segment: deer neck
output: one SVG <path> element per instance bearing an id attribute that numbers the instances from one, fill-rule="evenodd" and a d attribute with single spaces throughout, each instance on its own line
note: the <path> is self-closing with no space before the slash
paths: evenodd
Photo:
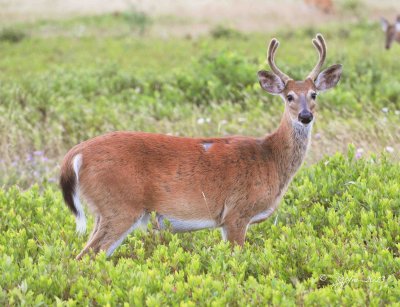
<path id="1" fill-rule="evenodd" d="M 306 126 L 292 120 L 287 112 L 285 112 L 278 128 L 276 131 L 264 138 L 264 147 L 266 155 L 276 165 L 280 182 L 281 189 L 287 186 L 303 162 L 308 149 L 311 137 L 312 123 Z"/>

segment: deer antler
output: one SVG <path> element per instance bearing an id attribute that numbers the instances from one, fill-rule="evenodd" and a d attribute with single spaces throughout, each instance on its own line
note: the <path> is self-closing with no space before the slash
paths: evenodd
<path id="1" fill-rule="evenodd" d="M 275 53 L 279 45 L 279 41 L 277 39 L 273 38 L 270 43 L 269 45 L 268 52 L 268 62 L 270 67 L 275 74 L 285 83 L 290 80 L 291 80 L 291 78 L 279 70 L 276 65 L 274 61 L 275 55 Z"/>
<path id="2" fill-rule="evenodd" d="M 308 78 L 314 81 L 317 77 L 325 60 L 326 56 L 326 46 L 325 41 L 322 35 L 317 33 L 316 38 L 315 37 L 312 41 L 313 44 L 316 48 L 319 54 L 319 60 L 315 67 L 314 68 L 307 77 Z"/>

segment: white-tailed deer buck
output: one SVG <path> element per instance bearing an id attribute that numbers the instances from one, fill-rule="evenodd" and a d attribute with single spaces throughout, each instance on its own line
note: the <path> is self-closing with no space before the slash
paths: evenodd
<path id="1" fill-rule="evenodd" d="M 396 21 L 394 24 L 390 24 L 385 18 L 381 18 L 381 25 L 382 29 L 385 33 L 385 48 L 389 50 L 391 46 L 394 41 L 396 41 L 400 44 L 400 15 L 398 16 L 397 17 Z"/>
<path id="2" fill-rule="evenodd" d="M 221 228 L 223 238 L 243 246 L 248 225 L 265 220 L 274 212 L 294 175 L 302 163 L 309 145 L 317 94 L 338 84 L 342 69 L 341 65 L 333 65 L 320 73 L 326 54 L 326 44 L 321 34 L 311 41 L 319 52 L 319 61 L 304 81 L 295 81 L 279 70 L 274 61 L 279 42 L 274 38 L 269 44 L 268 61 L 273 72 L 259 71 L 258 76 L 261 87 L 269 93 L 281 96 L 285 103 L 285 110 L 279 126 L 275 132 L 264 137 L 257 138 L 237 136 L 218 138 L 189 138 L 139 132 L 114 132 L 88 140 L 77 145 L 68 152 L 62 163 L 60 183 L 65 201 L 76 217 L 77 232 L 85 232 L 86 220 L 79 196 L 86 200 L 89 210 L 95 215 L 95 226 L 88 242 L 77 258 L 78 260 L 91 249 L 95 252 L 103 250 L 110 256 L 130 232 L 141 225 L 148 223 L 151 212 L 155 213 L 158 229 L 164 229 L 168 223 L 174 232 L 183 232 L 209 228 Z"/>

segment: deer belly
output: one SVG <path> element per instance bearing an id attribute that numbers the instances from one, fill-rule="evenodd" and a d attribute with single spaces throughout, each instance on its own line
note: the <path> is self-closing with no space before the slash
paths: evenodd
<path id="1" fill-rule="evenodd" d="M 156 217 L 159 230 L 160 229 L 165 229 L 169 226 L 173 232 L 185 232 L 199 230 L 201 229 L 214 228 L 217 226 L 216 222 L 213 220 L 183 220 L 172 218 L 157 214 Z M 167 220 L 168 222 L 165 221 Z"/>
<path id="2" fill-rule="evenodd" d="M 274 212 L 274 208 L 269 208 L 264 211 L 259 213 L 252 217 L 252 220 L 251 218 L 250 223 L 254 223 L 265 220 L 266 219 Z"/>

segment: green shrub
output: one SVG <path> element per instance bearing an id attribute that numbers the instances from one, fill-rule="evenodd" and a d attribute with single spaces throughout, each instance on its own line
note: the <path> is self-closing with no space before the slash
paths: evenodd
<path id="1" fill-rule="evenodd" d="M 338 3 L 339 8 L 342 12 L 350 14 L 359 19 L 365 17 L 365 5 L 362 0 L 340 0 Z"/>
<path id="2" fill-rule="evenodd" d="M 21 41 L 27 37 L 27 34 L 22 30 L 21 30 L 14 28 L 3 28 L 0 32 L 0 41 L 4 41 L 13 43 L 17 43 Z"/>
<path id="3" fill-rule="evenodd" d="M 231 27 L 228 27 L 224 25 L 219 25 L 210 30 L 210 36 L 216 39 L 225 38 L 225 39 L 238 38 L 244 38 L 244 35 L 237 30 Z"/>
<path id="4" fill-rule="evenodd" d="M 392 163 L 385 158 L 358 159 L 354 158 L 354 149 L 350 149 L 348 157 L 338 154 L 300 172 L 296 177 L 277 212 L 267 221 L 251 227 L 244 248 L 231 250 L 228 243 L 222 242 L 218 230 L 210 230 L 173 235 L 169 231 L 158 232 L 149 227 L 147 232 L 134 232 L 108 260 L 103 252 L 91 261 L 87 256 L 77 263 L 73 258 L 83 246 L 86 238 L 76 236 L 73 216 L 63 203 L 59 189 L 49 185 L 42 191 L 36 186 L 24 192 L 16 187 L 0 191 L 0 230 L 2 234 L 0 238 L 0 304 L 5 305 L 31 305 L 48 304 L 85 305 L 89 304 L 134 305 L 289 305 L 302 304 L 319 306 L 323 303 L 332 305 L 367 304 L 376 306 L 397 303 L 400 295 L 400 204 L 398 195 L 400 178 L 400 165 Z"/>
<path id="5" fill-rule="evenodd" d="M 151 22 L 151 18 L 145 13 L 136 9 L 133 5 L 129 10 L 125 11 L 122 13 L 122 17 L 130 24 L 132 30 L 134 30 L 137 28 L 139 29 L 139 33 L 142 35 L 145 33 L 146 29 L 150 26 Z"/>

